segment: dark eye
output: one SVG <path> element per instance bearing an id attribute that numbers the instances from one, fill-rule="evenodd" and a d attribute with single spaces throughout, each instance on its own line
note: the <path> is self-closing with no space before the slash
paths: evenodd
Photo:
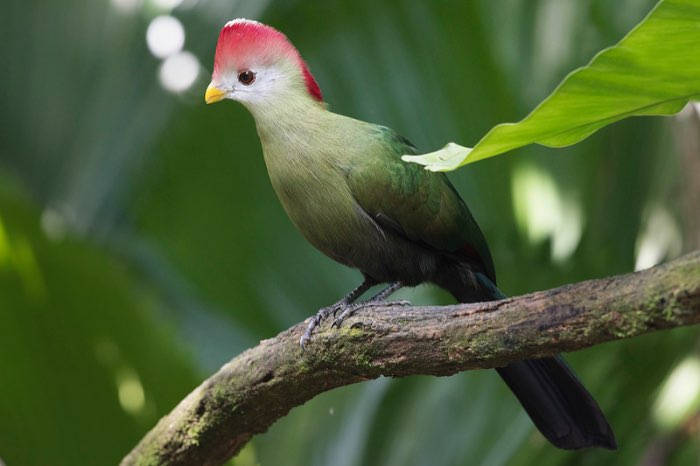
<path id="1" fill-rule="evenodd" d="M 238 81 L 245 85 L 249 85 L 253 83 L 255 79 L 255 73 L 249 70 L 245 70 L 238 75 Z"/>

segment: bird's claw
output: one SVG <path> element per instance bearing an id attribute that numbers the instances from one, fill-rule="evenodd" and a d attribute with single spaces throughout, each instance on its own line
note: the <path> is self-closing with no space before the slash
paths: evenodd
<path id="1" fill-rule="evenodd" d="M 343 321 L 353 314 L 358 309 L 367 307 L 390 306 L 408 306 L 411 302 L 405 300 L 389 301 L 385 301 L 387 296 L 400 287 L 400 283 L 395 283 L 368 301 L 351 304 L 352 301 L 368 287 L 366 281 L 362 286 L 355 290 L 348 296 L 330 306 L 321 308 L 311 319 L 304 333 L 300 338 L 299 343 L 303 351 L 311 338 L 313 332 L 320 324 L 322 320 L 332 314 L 334 318 L 331 328 L 335 327 L 339 328 Z M 339 311 L 340 315 L 335 317 Z"/>
<path id="2" fill-rule="evenodd" d="M 312 316 L 306 330 L 299 340 L 299 344 L 303 350 L 310 339 L 313 332 L 320 324 L 322 320 L 331 314 L 335 317 L 336 313 L 349 305 L 341 301 L 330 306 L 321 308 L 314 316 Z"/>
<path id="3" fill-rule="evenodd" d="M 318 315 L 312 316 L 308 326 L 306 330 L 300 339 L 299 343 L 302 349 L 305 349 L 305 345 L 309 340 L 314 329 L 319 324 L 321 320 Z"/>
<path id="4" fill-rule="evenodd" d="M 331 325 L 331 328 L 335 327 L 340 329 L 340 326 L 345 319 L 351 315 L 358 309 L 364 306 L 365 303 L 359 303 L 347 307 L 340 315 L 336 317 Z"/>

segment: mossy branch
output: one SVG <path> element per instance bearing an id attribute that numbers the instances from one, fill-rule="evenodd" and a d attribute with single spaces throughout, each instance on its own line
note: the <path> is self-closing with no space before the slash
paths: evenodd
<path id="1" fill-rule="evenodd" d="M 237 356 L 191 393 L 150 431 L 123 461 L 121 465 L 221 465 L 241 449 L 253 435 L 263 432 L 291 409 L 304 403 L 320 393 L 337 387 L 383 376 L 397 377 L 420 374 L 444 376 L 471 369 L 499 367 L 515 360 L 547 356 L 646 333 L 700 322 L 700 251 L 660 266 L 636 273 L 589 281 L 494 302 L 440 307 L 388 307 L 367 309 L 348 319 L 340 330 L 322 325 L 303 352 L 298 342 L 307 324 L 301 323 Z"/>

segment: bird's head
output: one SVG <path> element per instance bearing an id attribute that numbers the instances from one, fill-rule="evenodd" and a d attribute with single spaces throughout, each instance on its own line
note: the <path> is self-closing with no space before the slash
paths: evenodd
<path id="1" fill-rule="evenodd" d="M 227 23 L 220 32 L 215 54 L 214 69 L 211 83 L 206 90 L 205 101 L 209 104 L 225 99 L 237 100 L 250 108 L 278 103 L 286 99 L 296 98 L 307 99 L 321 103 L 322 97 L 319 87 L 299 53 L 284 34 L 271 27 L 252 20 L 236 19 Z"/>

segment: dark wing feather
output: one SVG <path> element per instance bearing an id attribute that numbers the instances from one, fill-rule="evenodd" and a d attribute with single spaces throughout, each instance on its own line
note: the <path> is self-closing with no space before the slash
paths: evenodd
<path id="1" fill-rule="evenodd" d="M 418 165 L 401 161 L 401 155 L 415 153 L 415 148 L 407 141 L 388 128 L 376 126 L 377 144 L 370 149 L 374 152 L 359 161 L 347 173 L 349 187 L 358 204 L 382 226 L 395 232 L 414 242 L 441 251 L 452 253 L 470 260 L 480 262 L 488 276 L 495 282 L 494 265 L 484 237 L 466 205 L 445 175 L 427 171 Z"/>

